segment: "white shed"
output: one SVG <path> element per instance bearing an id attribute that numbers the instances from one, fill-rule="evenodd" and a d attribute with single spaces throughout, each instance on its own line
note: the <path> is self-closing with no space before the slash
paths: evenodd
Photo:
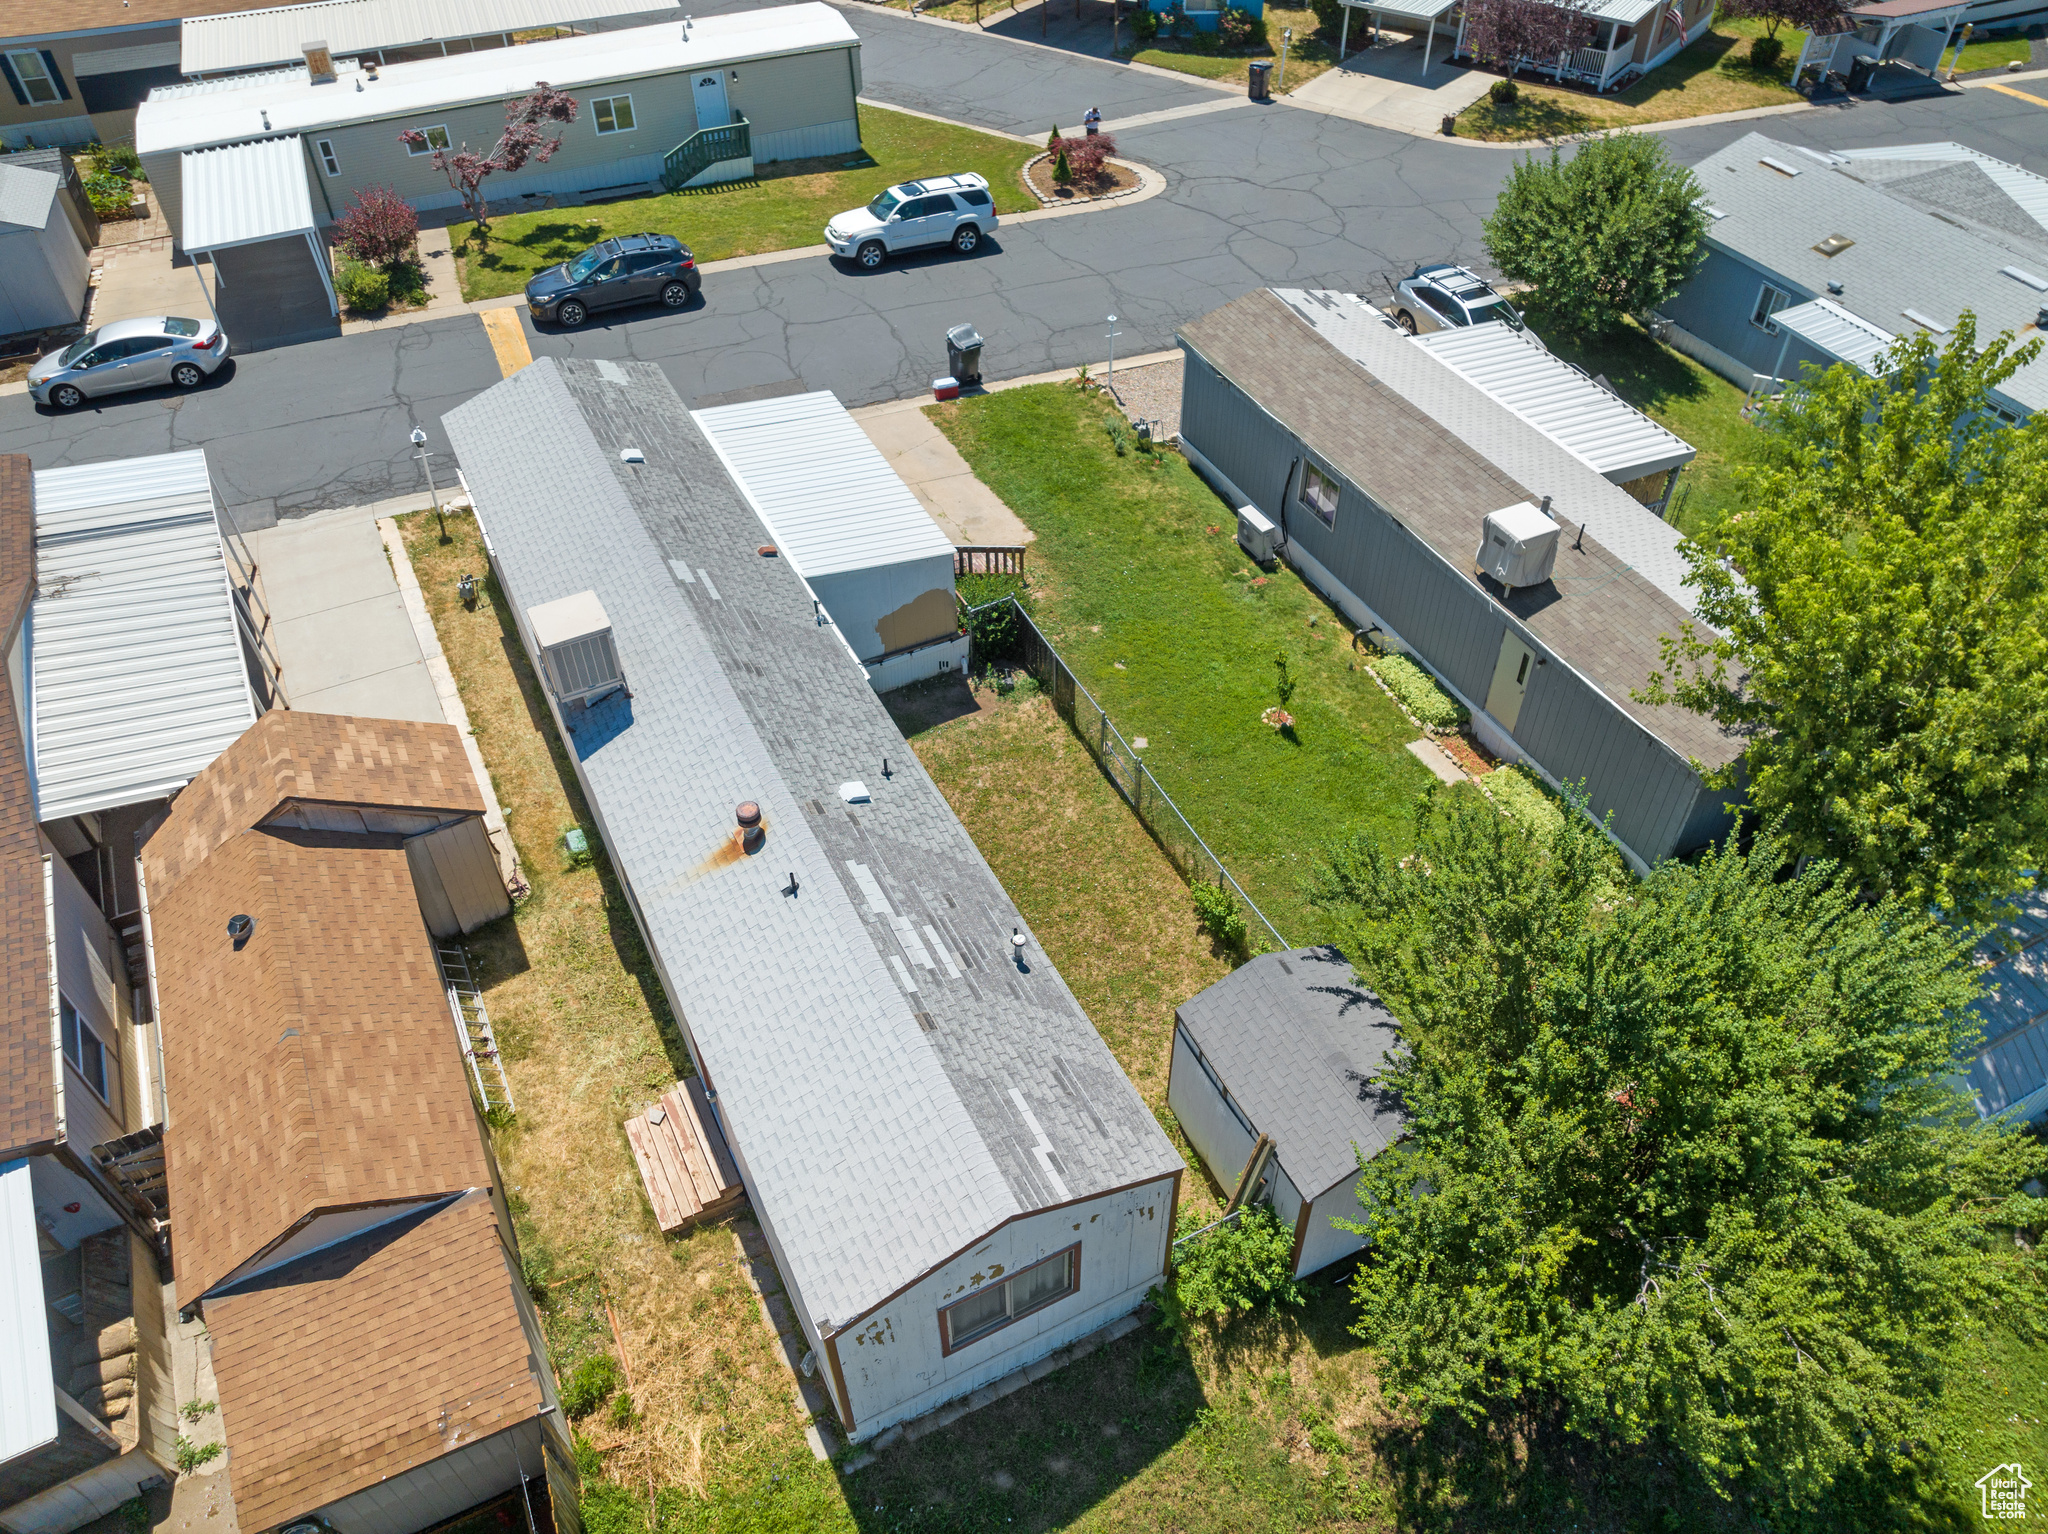
<path id="1" fill-rule="evenodd" d="M 59 200 L 60 177 L 48 171 L 0 163 L 0 296 L 0 335 L 37 331 L 81 321 L 91 272 L 87 252 Z"/>
<path id="2" fill-rule="evenodd" d="M 1397 1102 L 1369 1081 L 1398 1040 L 1398 1025 L 1373 994 L 1356 984 L 1350 964 L 1337 949 L 1328 946 L 1259 955 L 1178 1008 L 1168 1087 L 1168 1106 L 1219 1184 L 1229 1191 L 1240 1179 L 1262 1134 L 1277 1147 L 1263 1176 L 1260 1195 L 1294 1231 L 1294 1273 L 1304 1276 L 1358 1251 L 1364 1239 L 1332 1222 L 1361 1215 L 1355 1190 L 1362 1163 L 1400 1138 L 1404 1121 Z"/>
<path id="3" fill-rule="evenodd" d="M 953 545 L 834 394 L 823 391 L 728 405 L 692 413 L 757 514 L 881 690 L 965 666 L 967 646 L 955 610 Z"/>

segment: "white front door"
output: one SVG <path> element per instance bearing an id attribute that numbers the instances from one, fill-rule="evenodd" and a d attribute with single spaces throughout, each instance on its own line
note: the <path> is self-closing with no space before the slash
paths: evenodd
<path id="1" fill-rule="evenodd" d="M 1505 634 L 1485 704 L 1485 711 L 1510 732 L 1515 728 L 1535 659 L 1533 652 L 1511 630 Z"/>
<path id="2" fill-rule="evenodd" d="M 696 75 L 692 83 L 697 127 L 702 129 L 727 125 L 731 120 L 723 70 L 714 69 Z"/>

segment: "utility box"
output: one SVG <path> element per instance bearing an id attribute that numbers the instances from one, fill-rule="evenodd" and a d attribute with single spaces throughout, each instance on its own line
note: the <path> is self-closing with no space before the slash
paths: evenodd
<path id="1" fill-rule="evenodd" d="M 1240 545 L 1257 564 L 1268 565 L 1274 560 L 1278 531 L 1274 524 L 1254 506 L 1246 505 L 1237 510 L 1237 539 Z"/>
<path id="2" fill-rule="evenodd" d="M 1475 560 L 1482 572 L 1511 589 L 1538 585 L 1550 579 L 1560 539 L 1560 526 L 1542 509 L 1524 502 L 1489 514 L 1483 519 L 1482 538 Z"/>
<path id="3" fill-rule="evenodd" d="M 527 617 L 546 673 L 545 680 L 563 706 L 576 701 L 588 703 L 625 686 L 607 614 L 595 593 L 587 591 L 527 609 Z"/>

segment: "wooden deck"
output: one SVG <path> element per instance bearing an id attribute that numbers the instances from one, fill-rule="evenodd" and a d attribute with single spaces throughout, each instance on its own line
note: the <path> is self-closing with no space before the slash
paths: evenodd
<path id="1" fill-rule="evenodd" d="M 650 1202 L 663 1232 L 677 1231 L 695 1222 L 725 1214 L 744 1200 L 745 1194 L 731 1156 L 713 1116 L 700 1079 L 691 1076 L 624 1124 Z"/>

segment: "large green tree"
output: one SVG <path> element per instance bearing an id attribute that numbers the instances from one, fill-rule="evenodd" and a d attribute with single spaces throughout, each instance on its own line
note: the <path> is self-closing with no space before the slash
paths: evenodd
<path id="1" fill-rule="evenodd" d="M 1359 1332 L 1380 1354 L 1383 1386 L 1422 1408 L 1479 1416 L 1508 1407 L 1547 1404 L 1592 1438 L 1667 1442 L 1719 1486 L 1788 1501 L 1817 1498 L 1843 1469 L 1883 1461 L 1926 1436 L 1958 1334 L 1992 1310 L 2020 1317 L 2041 1302 L 2037 1271 L 2010 1234 L 2048 1209 L 2016 1190 L 2044 1159 L 2037 1141 L 1979 1123 L 1944 1077 L 1972 1029 L 1970 939 L 1897 900 L 1864 901 L 1821 863 L 1791 877 L 1786 846 L 1771 836 L 1630 882 L 1596 829 L 1575 815 L 1536 835 L 1467 795 L 1426 800 L 1413 853 L 1397 861 L 1367 837 L 1331 850 L 1316 895 L 1337 917 L 1358 970 L 1400 1016 L 1409 1049 L 1385 1074 L 1410 1113 L 1411 1136 L 1364 1165 L 1359 1192 L 1373 1248 L 1354 1279 Z"/>
<path id="2" fill-rule="evenodd" d="M 1547 159 L 1525 156 L 1511 169 L 1493 214 L 1484 223 L 1484 238 L 1493 260 L 1507 278 L 1529 283 L 1545 315 L 1570 333 L 1596 336 L 1619 329 L 1628 315 L 1643 313 L 1665 302 L 1692 273 L 1701 256 L 1708 216 L 1701 207 L 1702 191 L 1691 170 L 1670 160 L 1661 139 L 1652 134 L 1625 133 L 1581 143 L 1568 159 L 1554 144 Z"/>
<path id="3" fill-rule="evenodd" d="M 1746 777 L 1749 801 L 1802 853 L 1837 859 L 1870 894 L 1893 893 L 1973 919 L 1995 914 L 2048 853 L 2048 418 L 2008 427 L 1988 411 L 1987 395 L 2040 350 L 2038 339 L 2016 349 L 2004 335 L 1979 350 L 1974 322 L 1966 313 L 1942 352 L 1922 333 L 1896 346 L 1878 378 L 1844 365 L 1810 376 L 1763 416 L 1763 456 L 1741 482 L 1746 508 L 1685 547 L 1703 625 L 1665 639 L 1665 666 L 1642 696 L 1690 706 L 1749 738 L 1744 757 L 1716 781 L 1732 787 Z"/>

